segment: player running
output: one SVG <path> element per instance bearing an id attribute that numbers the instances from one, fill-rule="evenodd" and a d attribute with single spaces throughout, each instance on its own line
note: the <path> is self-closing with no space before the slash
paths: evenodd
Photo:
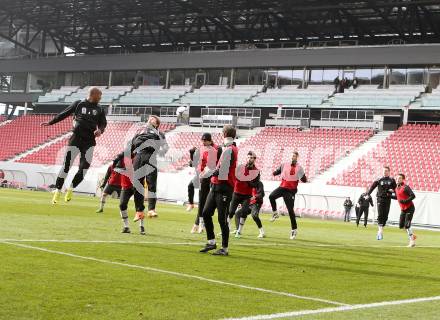
<path id="1" fill-rule="evenodd" d="M 276 170 L 273 173 L 274 176 L 281 175 L 282 180 L 280 186 L 273 191 L 269 196 L 270 201 L 273 213 L 272 217 L 270 221 L 272 222 L 279 218 L 279 214 L 277 211 L 277 207 L 276 200 L 281 197 L 283 198 L 285 204 L 290 218 L 291 226 L 290 239 L 292 240 L 296 238 L 297 234 L 297 224 L 294 209 L 294 203 L 299 181 L 307 182 L 307 178 L 302 167 L 297 162 L 299 155 L 299 153 L 295 151 L 293 153 L 291 162 L 283 164 Z"/>
<path id="2" fill-rule="evenodd" d="M 121 176 L 118 172 L 114 171 L 114 169 L 115 163 L 112 163 L 108 168 L 105 176 L 102 183 L 101 184 L 102 193 L 100 201 L 100 206 L 96 212 L 96 213 L 100 213 L 104 212 L 104 208 L 107 196 L 112 195 L 115 191 L 118 195 L 118 197 L 120 197 L 121 191 Z"/>
<path id="3" fill-rule="evenodd" d="M 377 240 L 382 240 L 384 227 L 388 219 L 391 201 L 391 196 L 397 186 L 394 178 L 390 177 L 390 169 L 388 166 L 384 166 L 383 171 L 383 176 L 375 181 L 373 183 L 369 189 L 367 194 L 371 195 L 371 194 L 377 186 L 377 199 L 378 221 L 378 227 Z"/>
<path id="4" fill-rule="evenodd" d="M 217 167 L 211 178 L 211 189 L 207 197 L 205 205 L 203 209 L 203 215 L 207 236 L 208 243 L 199 251 L 204 253 L 217 248 L 215 237 L 213 221 L 212 218 L 216 209 L 218 213 L 218 220 L 222 234 L 222 247 L 212 254 L 217 255 L 228 256 L 229 233 L 228 218 L 228 211 L 234 188 L 236 178 L 235 173 L 238 155 L 238 149 L 235 144 L 234 140 L 236 136 L 236 129 L 231 125 L 225 125 L 223 128 L 223 135 L 224 139 L 222 153 L 218 162 Z"/>
<path id="5" fill-rule="evenodd" d="M 240 165 L 237 169 L 237 174 L 234 186 L 234 190 L 231 201 L 229 209 L 229 221 L 233 218 L 239 205 L 240 205 L 243 212 L 247 212 L 249 210 L 250 200 L 252 196 L 252 189 L 257 186 L 257 185 L 260 180 L 260 173 L 259 169 L 255 165 L 256 155 L 253 151 L 249 151 L 247 155 L 247 161 L 245 165 Z M 240 236 L 240 226 L 238 225 L 236 230 L 235 235 L 238 239 Z M 237 216 L 237 221 L 239 221 L 239 217 Z"/>
<path id="6" fill-rule="evenodd" d="M 264 192 L 264 186 L 262 182 L 258 180 L 256 187 L 252 188 L 252 196 L 250 200 L 249 206 L 247 211 L 243 211 L 243 207 L 236 212 L 236 215 L 239 219 L 239 226 L 235 236 L 237 238 L 241 237 L 246 219 L 250 213 L 259 230 L 258 238 L 265 238 L 265 233 L 263 228 L 262 223 L 259 217 L 259 213 L 262 207 L 265 193 Z"/>
<path id="7" fill-rule="evenodd" d="M 105 113 L 103 108 L 99 104 L 102 94 L 101 90 L 95 87 L 91 87 L 88 92 L 88 98 L 82 101 L 79 100 L 74 102 L 63 111 L 54 117 L 51 121 L 42 123 L 41 126 L 49 126 L 57 123 L 67 118 L 68 116 L 73 115 L 73 125 L 72 134 L 69 140 L 67 150 L 64 156 L 64 163 L 57 177 L 55 185 L 56 187 L 52 200 L 52 204 L 56 204 L 60 199 L 62 192 L 61 192 L 64 182 L 73 163 L 78 155 L 80 155 L 79 168 L 70 185 L 66 190 L 65 201 L 67 202 L 72 199 L 73 191 L 83 180 L 85 175 L 91 164 L 93 155 L 93 150 L 96 143 L 95 139 L 103 133 L 107 125 Z"/>
<path id="8" fill-rule="evenodd" d="M 414 247 L 416 244 L 415 239 L 416 241 L 417 237 L 413 232 L 411 226 L 412 219 L 415 211 L 415 207 L 413 201 L 416 198 L 412 190 L 405 182 L 405 175 L 401 173 L 397 175 L 397 186 L 395 192 L 392 196 L 392 198 L 397 200 L 401 209 L 401 212 L 399 222 L 399 229 L 405 229 L 408 235 L 409 239 L 409 243 L 408 247 Z"/>

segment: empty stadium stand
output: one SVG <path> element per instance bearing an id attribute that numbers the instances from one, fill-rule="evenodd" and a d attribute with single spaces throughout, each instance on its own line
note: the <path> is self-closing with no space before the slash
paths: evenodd
<path id="1" fill-rule="evenodd" d="M 374 134 L 371 130 L 331 129 L 313 129 L 306 131 L 301 131 L 297 128 L 277 127 L 266 127 L 259 133 L 240 144 L 239 162 L 245 162 L 247 152 L 251 150 L 255 151 L 257 155 L 257 165 L 262 171 L 262 179 L 267 180 L 279 180 L 279 177 L 272 177 L 272 171 L 283 162 L 290 161 L 293 151 L 298 151 L 300 155 L 299 162 L 305 170 L 307 176 L 311 179 L 329 168 L 333 163 L 364 142 Z"/>
<path id="2" fill-rule="evenodd" d="M 165 89 L 161 86 L 139 86 L 138 88 L 128 93 L 124 96 L 121 96 L 117 104 L 120 105 L 163 105 L 170 104 L 177 100 L 182 96 L 191 90 L 191 86 L 174 86 L 168 89 Z"/>
<path id="3" fill-rule="evenodd" d="M 360 86 L 355 89 L 349 89 L 342 93 L 336 93 L 332 101 L 333 107 L 339 108 L 355 107 L 382 108 L 401 108 L 407 106 L 424 91 L 424 87 L 420 85 L 407 85 L 403 86 L 395 85 L 388 88 L 390 89 L 379 89 L 372 86 Z"/>
<path id="4" fill-rule="evenodd" d="M 341 219 L 344 215 L 344 211 L 334 210 L 329 210 L 313 208 L 303 208 L 300 204 L 295 206 L 294 210 L 296 215 L 312 217 L 324 219 Z M 272 212 L 272 209 L 268 200 L 263 203 L 262 210 L 264 212 Z M 278 206 L 278 211 L 287 214 L 287 210 L 284 202 L 280 202 Z"/>
<path id="5" fill-rule="evenodd" d="M 260 106 L 275 106 L 273 105 L 294 106 L 319 105 L 333 93 L 335 87 L 322 85 L 323 86 L 311 86 L 307 89 L 300 89 L 296 86 L 289 86 L 284 86 L 279 89 L 268 89 L 265 93 L 261 93 L 252 99 L 253 100 L 252 104 Z"/>
<path id="6" fill-rule="evenodd" d="M 145 123 L 121 122 L 109 122 L 105 132 L 97 141 L 97 144 L 94 150 L 94 153 L 92 165 L 94 167 L 102 166 L 112 160 L 117 154 L 123 150 L 127 142 L 139 131 L 145 128 Z M 58 165 L 62 164 L 64 153 L 69 137 L 65 137 L 65 138 L 47 146 L 20 159 L 18 162 L 27 163 L 33 163 L 53 165 L 57 164 Z M 166 132 L 173 129 L 175 125 L 169 124 L 161 124 L 160 130 Z"/>
<path id="7" fill-rule="evenodd" d="M 174 172 L 182 169 L 185 167 L 187 167 L 190 159 L 189 154 L 189 150 L 193 147 L 201 147 L 201 132 L 180 132 L 174 134 L 167 138 L 170 149 L 166 156 L 166 160 L 170 162 L 168 166 L 163 169 L 163 171 Z M 213 141 L 217 144 L 221 144 L 222 140 L 221 134 L 213 134 L 212 137 Z"/>
<path id="8" fill-rule="evenodd" d="M 63 86 L 59 89 L 54 89 L 51 91 L 42 96 L 39 96 L 38 101 L 38 103 L 50 103 L 59 102 L 65 98 L 65 97 L 70 95 L 75 92 L 81 87 L 77 86 Z"/>
<path id="9" fill-rule="evenodd" d="M 407 182 L 414 190 L 439 192 L 440 188 L 440 125 L 418 125 L 404 125 L 391 135 L 376 148 L 365 156 L 357 161 L 352 167 L 346 170 L 337 177 L 332 179 L 329 184 L 350 186 L 365 187 L 369 186 L 376 178 L 380 177 L 384 164 L 390 165 L 392 176 L 403 172 L 407 177 Z"/>
<path id="10" fill-rule="evenodd" d="M 100 104 L 109 104 L 123 95 L 127 92 L 132 90 L 132 86 L 116 86 L 108 87 L 102 86 L 98 87 L 102 92 L 102 98 Z M 64 102 L 71 103 L 78 100 L 82 100 L 87 97 L 87 93 L 90 87 L 88 86 L 78 90 L 70 95 L 64 98 Z"/>
<path id="11" fill-rule="evenodd" d="M 54 115 L 25 115 L 20 117 L 19 117 L 8 123 L 0 126 L 0 136 L 3 137 L 2 144 L 2 148 L 0 148 L 0 160 L 6 160 L 14 157 L 21 153 L 52 140 L 57 137 L 68 132 L 72 126 L 71 118 L 68 118 L 63 121 L 51 126 L 41 128 L 40 123 L 49 121 Z"/>
<path id="12" fill-rule="evenodd" d="M 421 100 L 422 104 L 422 107 L 440 107 L 440 88 L 436 88 L 438 89 L 433 89 L 431 94 L 427 94 L 423 96 Z"/>
<path id="13" fill-rule="evenodd" d="M 180 99 L 181 103 L 188 104 L 192 106 L 240 106 L 244 104 L 259 92 L 262 90 L 262 86 L 243 85 L 243 86 L 238 85 L 231 89 L 230 89 L 225 86 L 203 86 L 199 89 L 194 90 L 194 92 L 187 94 Z"/>

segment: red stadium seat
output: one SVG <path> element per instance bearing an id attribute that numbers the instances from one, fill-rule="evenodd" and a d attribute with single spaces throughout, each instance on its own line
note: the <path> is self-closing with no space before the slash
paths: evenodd
<path id="1" fill-rule="evenodd" d="M 405 125 L 400 128 L 379 145 L 356 163 L 354 167 L 346 170 L 340 175 L 336 179 L 332 179 L 328 184 L 364 187 L 370 185 L 374 179 L 380 176 L 383 165 L 389 165 L 393 175 L 402 172 L 407 176 L 407 181 L 415 190 L 439 192 L 440 186 L 440 167 L 439 163 L 440 159 L 440 125 L 418 125 Z"/>

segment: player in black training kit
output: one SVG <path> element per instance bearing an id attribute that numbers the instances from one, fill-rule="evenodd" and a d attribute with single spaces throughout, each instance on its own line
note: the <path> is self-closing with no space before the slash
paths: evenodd
<path id="1" fill-rule="evenodd" d="M 131 142 L 131 149 L 130 153 L 134 153 L 133 164 L 134 175 L 133 179 L 134 193 L 134 200 L 137 211 L 134 221 L 144 220 L 144 202 L 145 194 L 144 183 L 147 182 L 148 192 L 148 215 L 150 218 L 157 217 L 156 208 L 157 197 L 156 192 L 158 171 L 157 168 L 157 154 L 164 155 L 168 150 L 168 146 L 165 139 L 165 135 L 158 130 L 160 123 L 159 117 L 155 116 L 150 116 L 148 120 L 146 129 L 134 137 Z"/>
<path id="2" fill-rule="evenodd" d="M 194 176 L 189 183 L 187 188 L 188 190 L 188 203 L 186 211 L 190 211 L 195 208 L 194 207 L 194 203 L 195 189 L 199 189 L 200 186 L 199 179 L 200 181 L 199 174 L 196 169 L 196 171 Z M 189 151 L 190 156 L 189 167 L 197 167 L 198 163 L 199 156 L 198 155 L 199 153 L 197 148 L 193 146 Z M 193 233 L 195 232 L 190 232 Z"/>
<path id="3" fill-rule="evenodd" d="M 394 178 L 390 177 L 390 169 L 387 165 L 383 169 L 383 176 L 375 181 L 373 183 L 368 191 L 368 194 L 371 195 L 371 194 L 377 186 L 377 199 L 378 221 L 378 229 L 377 240 L 383 240 L 383 229 L 387 222 L 390 208 L 392 194 L 394 193 L 397 186 L 396 182 Z"/>
<path id="4" fill-rule="evenodd" d="M 76 157 L 80 154 L 80 159 L 78 171 L 74 177 L 71 184 L 66 190 L 65 199 L 66 202 L 71 200 L 74 189 L 82 182 L 87 171 L 92 161 L 94 147 L 96 144 L 96 138 L 100 136 L 105 130 L 107 123 L 104 110 L 99 104 L 101 99 L 102 93 L 98 88 L 94 87 L 89 89 L 87 99 L 82 101 L 78 100 L 73 103 L 67 108 L 48 122 L 42 123 L 41 126 L 49 126 L 59 122 L 73 114 L 73 126 L 72 135 L 69 140 L 68 147 L 64 159 L 64 164 L 60 171 L 56 180 L 56 189 L 52 201 L 55 205 L 59 200 L 64 182 L 73 163 Z"/>

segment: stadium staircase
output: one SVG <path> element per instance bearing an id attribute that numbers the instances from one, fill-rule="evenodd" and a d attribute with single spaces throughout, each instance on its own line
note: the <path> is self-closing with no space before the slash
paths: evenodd
<path id="1" fill-rule="evenodd" d="M 40 123 L 49 121 L 54 115 L 23 115 L 5 124 L 0 127 L 0 136 L 9 138 L 4 138 L 0 152 L 0 160 L 8 160 L 14 158 L 18 155 L 44 144 L 70 131 L 72 123 L 70 117 L 54 125 L 47 127 L 41 127 Z"/>
<path id="2" fill-rule="evenodd" d="M 97 144 L 94 150 L 94 155 L 92 165 L 92 167 L 98 167 L 106 164 L 110 161 L 120 152 L 124 149 L 126 142 L 130 139 L 139 131 L 145 128 L 146 123 L 138 123 L 120 121 L 116 122 L 109 122 L 105 133 L 97 140 Z M 62 136 L 34 148 L 27 152 L 21 154 L 14 158 L 14 161 L 25 163 L 30 163 L 52 165 L 61 165 L 63 160 L 64 152 L 71 133 L 69 132 Z M 162 131 L 167 132 L 175 128 L 173 124 L 164 124 L 160 126 Z"/>
<path id="3" fill-rule="evenodd" d="M 30 155 L 35 154 L 39 151 L 45 149 L 46 149 L 52 146 L 52 150 L 57 148 L 53 148 L 53 145 L 55 145 L 61 142 L 65 143 L 71 135 L 71 134 L 70 130 L 69 132 L 62 135 L 52 140 L 37 146 L 16 156 L 10 160 L 14 162 L 28 162 L 26 161 L 19 161 L 24 158 L 25 158 Z"/>
<path id="4" fill-rule="evenodd" d="M 383 141 L 387 139 L 393 132 L 391 131 L 383 131 L 376 134 L 362 144 L 357 148 L 353 150 L 344 157 L 337 161 L 323 173 L 316 176 L 313 183 L 324 184 L 328 183 L 331 179 L 335 177 L 342 172 L 351 165 L 357 162 L 361 158 L 378 146 Z"/>
<path id="5" fill-rule="evenodd" d="M 407 182 L 414 190 L 436 192 L 440 192 L 440 125 L 406 125 L 401 127 L 396 131 L 391 134 L 374 148 L 358 159 L 353 165 L 346 169 L 336 177 L 331 179 L 329 183 L 334 185 L 355 186 L 361 186 L 365 187 L 371 184 L 381 173 L 384 164 L 389 165 L 391 169 L 391 175 L 395 175 L 399 173 L 404 173 L 407 178 Z"/>

